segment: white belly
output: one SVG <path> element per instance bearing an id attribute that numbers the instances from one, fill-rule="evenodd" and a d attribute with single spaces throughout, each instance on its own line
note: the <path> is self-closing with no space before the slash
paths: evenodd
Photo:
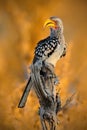
<path id="1" fill-rule="evenodd" d="M 48 59 L 46 59 L 46 62 L 50 63 L 55 66 L 57 62 L 60 58 L 63 53 L 65 45 L 66 44 L 61 44 L 59 45 L 58 45 L 56 49 Z"/>

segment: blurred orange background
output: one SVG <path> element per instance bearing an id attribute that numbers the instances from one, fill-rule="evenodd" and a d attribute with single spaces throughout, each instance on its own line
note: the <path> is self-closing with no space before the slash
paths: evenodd
<path id="1" fill-rule="evenodd" d="M 55 71 L 58 76 L 59 76 L 60 82 L 59 86 L 57 86 L 57 89 L 61 88 L 60 94 L 63 105 L 65 101 L 75 90 L 76 95 L 66 111 L 60 113 L 59 116 L 60 123 L 57 130 L 87 130 L 87 59 L 87 29 L 86 31 L 87 25 L 87 0 L 48 0 L 50 1 L 44 0 L 31 0 L 33 1 L 25 0 L 0 0 L 0 130 L 41 130 L 40 122 L 38 114 L 38 100 L 34 92 L 30 92 L 26 106 L 22 110 L 17 107 L 18 104 L 26 84 L 27 70 L 32 61 L 34 53 L 34 49 L 38 41 L 46 37 L 49 33 L 49 29 L 43 30 L 43 25 L 45 20 L 51 16 L 56 16 L 60 17 L 63 21 L 64 27 L 64 33 L 68 48 L 66 57 L 62 58 L 57 64 Z"/>

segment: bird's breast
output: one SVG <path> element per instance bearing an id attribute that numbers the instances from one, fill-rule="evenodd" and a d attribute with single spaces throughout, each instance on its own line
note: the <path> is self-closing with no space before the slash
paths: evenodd
<path id="1" fill-rule="evenodd" d="M 60 58 L 64 51 L 65 45 L 63 44 L 58 44 L 56 49 L 55 50 L 46 60 L 46 62 L 50 63 L 55 66 L 57 62 Z"/>

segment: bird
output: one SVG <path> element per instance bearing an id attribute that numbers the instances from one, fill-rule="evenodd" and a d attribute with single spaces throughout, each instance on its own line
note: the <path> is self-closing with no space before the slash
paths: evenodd
<path id="1" fill-rule="evenodd" d="M 57 17 L 53 16 L 54 17 L 51 17 L 45 21 L 44 26 L 45 27 L 49 27 L 50 29 L 50 35 L 46 38 L 38 42 L 38 43 L 35 49 L 35 53 L 33 61 L 33 64 L 37 62 L 39 60 L 43 61 L 44 63 L 44 61 L 51 64 L 55 67 L 58 60 L 62 57 L 66 55 L 66 44 L 63 32 L 64 28 L 63 30 L 63 23 L 61 19 Z"/>
<path id="2" fill-rule="evenodd" d="M 50 31 L 50 35 L 46 38 L 41 40 L 38 42 L 36 48 L 35 46 L 34 57 L 32 63 L 33 64 L 37 63 L 38 61 L 42 61 L 43 63 L 45 62 L 54 66 L 55 67 L 58 60 L 62 57 L 66 55 L 66 44 L 63 32 L 64 28 L 63 27 L 63 23 L 61 19 L 55 16 L 53 16 L 51 17 L 45 21 L 44 26 L 44 28 L 49 27 Z M 30 90 L 31 86 L 29 87 L 30 82 L 31 84 L 31 77 L 30 77 L 24 91 L 18 106 L 20 108 L 24 107 L 27 99 L 28 94 Z"/>

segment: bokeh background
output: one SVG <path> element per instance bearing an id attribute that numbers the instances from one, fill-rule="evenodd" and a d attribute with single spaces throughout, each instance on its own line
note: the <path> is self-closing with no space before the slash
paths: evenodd
<path id="1" fill-rule="evenodd" d="M 0 0 L 0 130 L 40 130 L 41 128 L 38 113 L 38 106 L 39 106 L 37 98 L 33 90 L 30 93 L 26 106 L 22 109 L 19 109 L 17 106 L 26 84 L 29 70 L 28 69 L 30 64 L 31 64 L 34 53 L 34 48 L 39 40 L 45 38 L 49 33 L 49 29 L 43 30 L 43 25 L 45 20 L 51 16 L 56 16 L 60 17 L 63 21 L 64 27 L 64 33 L 67 44 L 67 53 L 66 57 L 61 59 L 57 64 L 55 71 L 58 76 L 59 76 L 60 82 L 59 86 L 57 86 L 57 89 L 61 88 L 60 95 L 61 95 L 62 105 L 63 105 L 66 99 L 74 92 L 77 92 L 73 100 L 66 110 L 65 110 L 58 115 L 60 122 L 58 126 L 58 130 L 87 130 L 87 28 L 87 0 L 31 0 L 33 1 L 27 0 Z"/>

